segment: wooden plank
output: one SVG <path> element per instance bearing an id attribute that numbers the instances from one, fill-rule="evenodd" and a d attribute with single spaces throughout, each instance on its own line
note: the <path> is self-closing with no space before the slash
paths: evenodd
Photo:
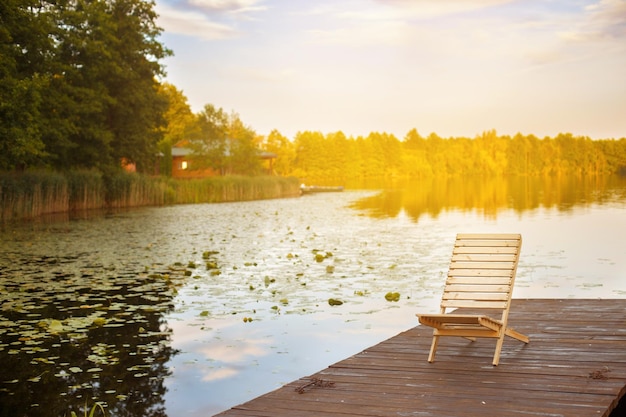
<path id="1" fill-rule="evenodd" d="M 517 255 L 495 253 L 491 252 L 486 253 L 484 252 L 480 253 L 468 254 L 467 253 L 461 254 L 453 254 L 451 258 L 452 262 L 511 262 L 510 266 L 513 267 L 515 262 L 517 258 Z"/>
<path id="2" fill-rule="evenodd" d="M 509 297 L 509 292 L 502 293 L 488 292 L 463 292 L 449 291 L 446 289 L 443 294 L 442 299 L 445 300 L 464 300 L 487 301 L 507 301 Z"/>
<path id="3" fill-rule="evenodd" d="M 474 279 L 470 284 L 459 284 L 451 283 L 446 285 L 444 291 L 447 292 L 483 292 L 506 293 L 511 290 L 511 285 L 495 285 L 489 281 L 482 283 L 476 284 Z"/>
<path id="4" fill-rule="evenodd" d="M 520 241 L 516 240 L 456 240 L 454 247 L 481 247 L 485 248 L 502 247 L 520 247 Z"/>
<path id="5" fill-rule="evenodd" d="M 467 240 L 476 239 L 480 240 L 489 239 L 495 239 L 499 240 L 503 239 L 514 240 L 521 240 L 521 235 L 516 233 L 514 234 L 478 234 L 462 233 L 457 234 L 457 239 L 469 239 Z"/>
<path id="6" fill-rule="evenodd" d="M 440 340 L 436 363 L 427 363 L 427 358 L 433 331 L 431 327 L 416 326 L 310 376 L 292 382 L 281 388 L 221 413 L 219 417 L 251 417 L 317 416 L 360 417 L 399 415 L 424 416 L 514 417 L 529 416 L 608 417 L 620 398 L 626 394 L 626 300 L 513 300 L 508 324 L 532 338 L 527 345 L 512 339 L 505 340 L 499 367 L 490 366 L 495 340 L 479 339 L 473 342 L 460 338 L 444 338 Z M 332 387 L 313 387 L 300 394 L 294 390 L 314 378 L 334 382 Z M 479 313 L 478 309 L 464 309 L 462 314 Z"/>
<path id="7" fill-rule="evenodd" d="M 500 275 L 488 274 L 475 274 L 474 276 L 470 275 L 456 275 L 452 273 L 447 278 L 446 284 L 484 284 L 507 285 L 511 285 L 511 276 L 509 275 L 504 276 Z"/>
<path id="8" fill-rule="evenodd" d="M 469 270 L 484 269 L 498 269 L 512 271 L 515 267 L 515 263 L 511 262 L 501 262 L 496 261 L 492 262 L 454 262 L 450 264 L 450 269 L 453 270 L 465 269 Z"/>
<path id="9" fill-rule="evenodd" d="M 453 250 L 453 254 L 482 254 L 486 252 L 486 248 L 482 247 L 463 246 L 461 247 L 455 247 Z M 488 253 L 501 254 L 517 254 L 520 248 L 517 247 L 492 247 L 488 248 Z"/>
<path id="10" fill-rule="evenodd" d="M 502 310 L 506 308 L 508 304 L 508 301 L 484 301 L 472 299 L 468 300 L 449 300 L 443 299 L 440 304 L 442 307 L 449 308 L 477 308 L 494 309 L 498 309 Z"/>

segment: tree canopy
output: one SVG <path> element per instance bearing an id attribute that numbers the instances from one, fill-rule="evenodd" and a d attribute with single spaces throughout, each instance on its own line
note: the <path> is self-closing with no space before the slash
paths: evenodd
<path id="1" fill-rule="evenodd" d="M 139 0 L 5 0 L 0 5 L 0 169 L 11 169 L 35 165 L 57 168 L 94 167 L 102 168 L 119 164 L 122 158 L 140 165 L 152 164 L 157 151 L 156 145 L 161 135 L 160 129 L 167 102 L 158 92 L 158 77 L 165 73 L 159 61 L 171 53 L 158 40 L 161 30 L 156 24 L 155 2 Z"/>
<path id="2" fill-rule="evenodd" d="M 472 138 L 462 137 L 441 138 L 433 132 L 424 138 L 414 128 L 401 140 L 390 134 L 374 132 L 365 137 L 347 137 L 341 132 L 326 134 L 310 131 L 298 132 L 293 142 L 283 139 L 278 131 L 272 131 L 262 146 L 278 155 L 280 174 L 310 179 L 371 179 L 408 177 L 415 178 L 450 177 L 470 175 L 494 176 L 515 175 L 601 175 L 617 173 L 626 174 L 626 138 L 597 140 L 565 133 L 540 139 L 533 135 L 498 135 L 495 130 L 486 131 Z"/>

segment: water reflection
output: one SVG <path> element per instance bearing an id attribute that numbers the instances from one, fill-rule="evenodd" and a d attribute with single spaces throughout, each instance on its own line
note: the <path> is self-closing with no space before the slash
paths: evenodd
<path id="1" fill-rule="evenodd" d="M 162 272 L 140 273 L 121 271 L 91 261 L 81 262 L 88 255 L 42 256 L 6 251 L 0 257 L 1 270 L 0 361 L 3 369 L 0 384 L 0 416 L 64 416 L 73 411 L 82 416 L 82 407 L 91 408 L 96 401 L 104 403 L 110 416 L 166 416 L 163 399 L 165 393 L 164 380 L 171 372 L 166 365 L 175 353 L 170 345 L 171 333 L 162 315 L 172 309 L 176 281 L 181 279 L 175 270 L 166 269 Z"/>
<path id="2" fill-rule="evenodd" d="M 406 213 L 416 223 L 422 216 L 427 215 L 436 218 L 444 211 L 457 210 L 468 211 L 473 209 L 488 218 L 497 216 L 498 211 L 512 209 L 519 213 L 530 211 L 540 208 L 556 208 L 561 211 L 568 211 L 578 205 L 584 205 L 593 203 L 602 204 L 623 200 L 626 196 L 626 177 L 621 176 L 576 178 L 566 177 L 530 177 L 480 178 L 476 177 L 427 180 L 395 183 L 382 192 L 354 203 L 353 208 L 367 211 L 372 217 L 396 217 L 401 213 Z"/>
<path id="3" fill-rule="evenodd" d="M 0 365 L 0 416 L 63 416 L 87 403 L 103 401 L 112 416 L 209 416 L 318 370 L 417 324 L 415 311 L 436 311 L 455 233 L 513 231 L 525 236 L 514 297 L 626 297 L 626 247 L 622 243 L 626 228 L 626 179 L 576 180 L 475 180 L 401 184 L 394 190 L 349 191 L 289 199 L 239 203 L 186 205 L 102 214 L 98 217 L 8 225 L 0 229 Z M 384 298 L 386 292 L 400 292 L 400 300 L 392 303 Z M 330 306 L 330 297 L 343 300 L 342 306 Z M 318 261 L 315 254 L 321 252 L 333 254 Z"/>

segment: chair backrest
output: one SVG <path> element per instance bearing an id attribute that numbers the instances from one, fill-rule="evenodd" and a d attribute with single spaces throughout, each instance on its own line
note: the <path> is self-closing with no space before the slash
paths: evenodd
<path id="1" fill-rule="evenodd" d="M 520 234 L 458 234 L 456 240 L 441 303 L 441 312 L 445 313 L 445 308 L 464 308 L 497 309 L 508 311 L 512 294 L 521 247 L 522 239 Z"/>

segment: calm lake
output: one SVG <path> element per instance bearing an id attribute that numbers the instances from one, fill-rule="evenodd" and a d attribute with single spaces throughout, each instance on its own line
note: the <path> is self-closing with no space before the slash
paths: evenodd
<path id="1" fill-rule="evenodd" d="M 430 181 L 371 189 L 348 189 L 341 193 L 323 193 L 297 198 L 238 203 L 186 205 L 46 219 L 0 226 L 0 416 L 65 416 L 103 402 L 108 416 L 210 416 L 314 372 L 418 324 L 414 313 L 437 311 L 455 235 L 460 232 L 522 232 L 523 242 L 514 298 L 626 298 L 626 177 L 600 179 L 568 180 L 511 179 Z M 400 292 L 400 301 L 386 301 L 387 292 Z M 330 298 L 344 303 L 330 306 Z"/>

